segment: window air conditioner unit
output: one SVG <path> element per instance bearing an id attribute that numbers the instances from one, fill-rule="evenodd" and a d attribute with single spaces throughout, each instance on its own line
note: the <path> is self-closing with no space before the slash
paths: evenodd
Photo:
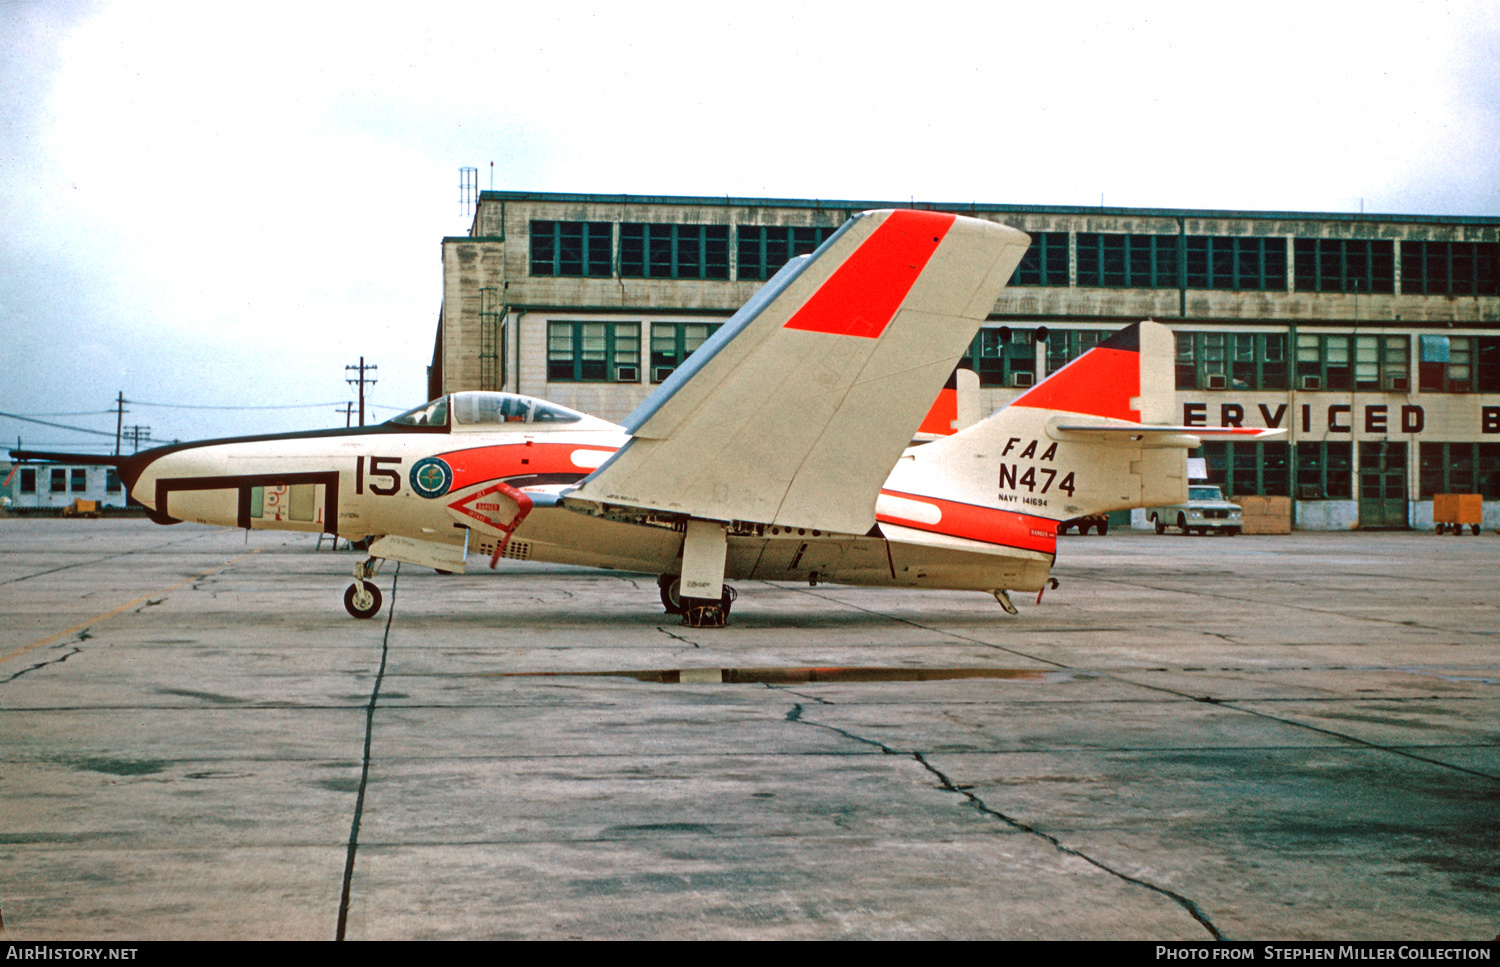
<path id="1" fill-rule="evenodd" d="M 639 382 L 638 367 L 632 366 L 619 366 L 616 370 L 616 381 L 621 382 Z"/>
<path id="2" fill-rule="evenodd" d="M 1029 372 L 1015 372 L 1010 375 L 1010 385 L 1013 387 L 1023 388 L 1032 386 L 1034 381 L 1034 374 Z"/>
<path id="3" fill-rule="evenodd" d="M 1207 382 L 1206 388 L 1210 390 L 1218 390 L 1227 388 L 1227 377 L 1223 374 L 1207 374 L 1206 378 Z"/>
<path id="4" fill-rule="evenodd" d="M 653 369 L 653 382 L 659 383 L 665 381 L 674 371 L 675 367 L 657 367 Z"/>
<path id="5" fill-rule="evenodd" d="M 1393 377 L 1391 380 L 1391 390 L 1397 392 L 1406 392 L 1409 387 L 1409 382 L 1407 377 Z"/>
<path id="6" fill-rule="evenodd" d="M 1303 376 L 1301 379 L 1301 388 L 1304 390 L 1321 390 L 1321 378 L 1318 376 Z"/>

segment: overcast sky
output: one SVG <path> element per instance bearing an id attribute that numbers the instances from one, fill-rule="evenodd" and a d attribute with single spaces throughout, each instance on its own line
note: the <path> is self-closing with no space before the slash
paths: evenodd
<path id="1" fill-rule="evenodd" d="M 319 404 L 352 399 L 343 367 L 363 356 L 380 367 L 371 397 L 379 419 L 422 401 L 441 296 L 439 239 L 466 231 L 458 206 L 458 167 L 479 167 L 481 188 L 522 190 L 1142 206 L 1500 216 L 1500 2 L 1472 2 L 1042 3 L 466 4 L 168 3 L 0 0 L 0 411 L 114 433 L 114 397 L 183 407 Z M 275 411 L 132 407 L 124 423 L 149 425 L 156 440 L 343 425 L 333 406 Z M 113 441 L 0 417 L 0 441 L 55 448 Z"/>

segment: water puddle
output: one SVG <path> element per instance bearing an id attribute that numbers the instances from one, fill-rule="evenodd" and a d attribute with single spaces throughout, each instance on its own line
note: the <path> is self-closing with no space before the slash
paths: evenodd
<path id="1" fill-rule="evenodd" d="M 818 683 L 865 683 L 946 681 L 970 679 L 991 679 L 1048 682 L 1062 682 L 1072 679 L 1072 673 L 1037 669 L 842 667 L 766 667 L 762 668 L 693 668 L 658 670 L 626 670 L 604 671 L 491 673 L 490 677 L 616 677 L 661 684 L 692 684 L 696 683 L 780 685 Z"/>

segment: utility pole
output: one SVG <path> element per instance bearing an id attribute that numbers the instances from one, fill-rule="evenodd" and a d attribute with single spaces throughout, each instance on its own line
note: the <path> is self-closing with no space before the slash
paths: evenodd
<path id="1" fill-rule="evenodd" d="M 366 372 L 372 373 L 379 368 L 373 364 L 367 365 L 363 356 L 361 356 L 358 365 L 346 365 L 346 372 L 358 370 L 358 378 L 346 378 L 347 383 L 358 386 L 359 418 L 359 427 L 365 427 L 365 385 L 374 386 L 377 380 L 366 377 Z"/>
<path id="2" fill-rule="evenodd" d="M 343 408 L 346 419 L 346 428 L 350 428 L 352 425 L 352 408 L 354 404 L 351 400 L 350 402 L 346 402 Z"/>
<path id="3" fill-rule="evenodd" d="M 115 456 L 119 456 L 121 447 L 121 441 L 123 426 L 123 416 L 124 412 L 123 405 L 123 391 L 119 391 L 117 399 L 117 431 L 114 454 Z"/>
<path id="4" fill-rule="evenodd" d="M 133 442 L 133 453 L 138 452 L 140 443 L 143 437 L 149 444 L 151 427 L 142 425 L 134 425 L 129 428 L 132 432 Z"/>

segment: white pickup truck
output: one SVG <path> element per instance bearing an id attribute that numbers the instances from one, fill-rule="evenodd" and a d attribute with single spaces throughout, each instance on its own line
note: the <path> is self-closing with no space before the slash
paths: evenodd
<path id="1" fill-rule="evenodd" d="M 1167 528 L 1175 526 L 1185 535 L 1196 531 L 1205 535 L 1215 531 L 1232 536 L 1240 534 L 1243 526 L 1243 516 L 1241 507 L 1225 500 L 1218 486 L 1190 485 L 1188 502 L 1149 509 L 1148 516 L 1157 534 L 1164 534 Z"/>

